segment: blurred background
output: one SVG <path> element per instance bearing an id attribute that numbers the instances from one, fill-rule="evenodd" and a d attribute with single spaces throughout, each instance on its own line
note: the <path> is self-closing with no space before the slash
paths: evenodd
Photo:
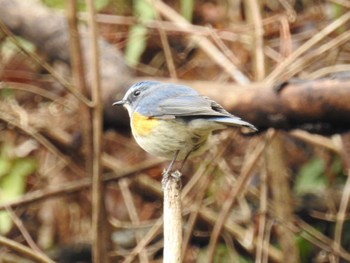
<path id="1" fill-rule="evenodd" d="M 350 137 L 350 78 L 350 0 L 274 0 L 270 1 L 238 0 L 101 0 L 93 1 L 96 15 L 85 1 L 33 0 L 0 0 L 0 262 L 92 262 L 92 251 L 103 254 L 104 258 L 94 262 L 162 262 L 162 204 L 161 173 L 169 162 L 146 154 L 131 137 L 126 110 L 110 106 L 113 102 L 121 98 L 129 86 L 140 80 L 148 79 L 185 84 L 214 99 L 234 114 L 254 124 L 260 131 L 255 134 L 247 134 L 243 131 L 229 129 L 214 135 L 208 153 L 188 162 L 183 171 L 183 262 L 350 262 L 350 188 L 349 169 Z M 97 54 L 91 32 L 92 24 L 97 27 Z M 213 226 L 221 223 L 218 241 L 214 239 Z M 92 184 L 99 175 L 102 187 L 93 189 Z M 102 227 L 98 228 L 93 215 L 96 211 Z"/>

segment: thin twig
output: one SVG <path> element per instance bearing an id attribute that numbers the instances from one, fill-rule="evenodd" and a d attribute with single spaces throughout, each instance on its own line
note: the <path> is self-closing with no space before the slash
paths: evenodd
<path id="1" fill-rule="evenodd" d="M 247 17 L 249 21 L 253 24 L 254 30 L 252 31 L 253 39 L 253 45 L 251 46 L 253 53 L 253 70 L 256 81 L 262 81 L 265 76 L 265 68 L 264 45 L 264 31 L 262 21 L 261 12 L 260 1 L 250 0 L 246 0 L 247 7 L 245 8 Z"/>
<path id="2" fill-rule="evenodd" d="M 284 58 L 289 57 L 292 52 L 292 41 L 290 29 L 290 26 L 286 17 L 281 15 L 280 18 L 280 55 Z"/>
<path id="3" fill-rule="evenodd" d="M 100 80 L 99 57 L 100 52 L 98 42 L 97 26 L 95 20 L 95 9 L 93 0 L 86 0 L 86 4 L 88 12 L 88 23 L 90 42 L 91 52 L 92 76 L 91 91 L 93 104 L 92 113 L 92 128 L 93 132 L 92 137 L 93 150 L 92 163 L 92 210 L 93 256 L 93 263 L 108 263 L 106 240 L 104 237 L 106 228 L 106 218 L 105 214 L 106 212 L 104 208 L 102 175 L 101 162 L 101 150 L 102 128 L 102 106 Z"/>
<path id="4" fill-rule="evenodd" d="M 0 236 L 0 245 L 8 248 L 26 257 L 26 259 L 30 259 L 36 262 L 45 263 L 55 263 L 54 261 L 49 258 L 45 255 L 39 252 L 29 248 L 19 243 L 2 236 Z"/>
<path id="5" fill-rule="evenodd" d="M 206 172 L 201 174 L 203 179 L 199 182 L 200 184 L 196 186 L 196 196 L 190 208 L 191 212 L 188 220 L 186 223 L 186 228 L 184 235 L 182 247 L 182 262 L 184 262 L 184 260 L 187 248 L 193 233 L 193 230 L 195 226 L 195 223 L 197 220 L 202 203 L 204 197 L 207 189 L 212 180 L 212 176 L 213 172 L 216 167 L 212 167 L 212 169 L 207 169 Z"/>
<path id="6" fill-rule="evenodd" d="M 191 211 L 190 217 L 186 225 L 186 232 L 184 236 L 182 248 L 182 260 L 184 260 L 185 252 L 189 242 L 191 236 L 195 221 L 196 221 L 200 212 L 201 205 L 201 201 L 204 197 L 205 191 L 209 185 L 213 177 L 214 172 L 217 167 L 217 161 L 222 157 L 230 143 L 227 142 L 234 136 L 234 132 L 228 132 L 225 140 L 223 140 L 216 152 L 210 161 L 202 162 L 207 165 L 201 165 L 200 167 L 192 177 L 190 181 L 186 185 L 182 192 L 182 198 L 184 207 L 190 207 Z M 194 203 L 187 197 L 189 193 L 195 186 L 195 191 L 197 195 Z"/>
<path id="7" fill-rule="evenodd" d="M 309 40 L 302 45 L 296 50 L 287 58 L 270 73 L 265 80 L 266 83 L 272 83 L 276 81 L 278 77 L 282 75 L 291 64 L 295 62 L 295 60 L 307 51 L 308 51 L 316 44 L 332 32 L 343 25 L 350 20 L 350 12 L 347 12 L 322 30 L 316 34 Z"/>
<path id="8" fill-rule="evenodd" d="M 296 12 L 293 7 L 293 4 L 291 3 L 295 3 L 290 1 L 284 0 L 279 0 L 279 3 L 285 8 L 289 21 L 294 22 L 296 20 L 297 16 Z"/>
<path id="9" fill-rule="evenodd" d="M 168 39 L 165 31 L 162 27 L 158 27 L 158 29 L 160 37 L 164 52 L 166 62 L 170 75 L 171 78 L 176 79 L 177 79 L 176 67 L 175 66 L 171 51 Z M 156 11 L 156 18 L 159 23 L 161 20 L 161 18 L 158 11 Z"/>
<path id="10" fill-rule="evenodd" d="M 262 249 L 264 253 L 263 254 L 262 260 L 261 263 L 268 263 L 269 261 L 269 248 L 271 247 L 270 242 L 271 233 L 274 223 L 274 221 L 272 220 L 267 220 L 267 222 L 265 227 L 264 236 L 263 234 L 264 238 Z M 282 254 L 281 257 L 282 259 Z"/>
<path id="11" fill-rule="evenodd" d="M 76 180 L 73 182 L 64 183 L 58 186 L 50 187 L 43 189 L 34 191 L 27 193 L 19 198 L 15 200 L 0 204 L 0 210 L 4 210 L 7 207 L 11 207 L 13 208 L 22 206 L 45 199 L 62 195 L 69 193 L 73 193 L 91 187 L 92 179 L 88 177 L 84 177 L 84 178 Z M 152 160 L 143 162 L 136 166 L 131 167 L 126 169 L 122 172 L 116 173 L 108 173 L 104 174 L 103 179 L 104 183 L 111 181 L 118 181 L 119 179 L 139 174 L 139 172 L 153 167 L 159 165 L 160 162 L 157 160 Z"/>
<path id="12" fill-rule="evenodd" d="M 231 220 L 226 220 L 222 228 L 236 239 L 235 240 L 241 244 L 248 252 L 252 252 L 256 247 L 256 239 L 250 240 L 247 243 L 247 235 L 249 235 L 247 230 L 237 223 Z M 219 214 L 214 212 L 208 208 L 202 207 L 200 211 L 199 218 L 207 222 L 211 225 L 215 225 L 219 217 Z M 264 246 L 263 249 L 264 253 L 268 254 L 268 255 L 272 262 L 282 262 L 283 256 L 279 249 L 272 245 L 268 244 L 268 246 Z M 209 262 L 211 261 L 206 261 Z"/>
<path id="13" fill-rule="evenodd" d="M 333 152 L 337 154 L 341 154 L 341 150 L 337 145 L 337 144 L 332 141 L 332 139 L 327 138 L 327 137 L 315 134 L 312 134 L 306 131 L 300 130 L 294 130 L 289 133 L 291 136 L 304 141 L 310 144 L 320 147 L 322 147 Z"/>
<path id="14" fill-rule="evenodd" d="M 86 84 L 85 77 L 85 71 L 82 53 L 81 39 L 80 34 L 78 29 L 77 10 L 77 5 L 76 1 L 66 0 L 67 20 L 68 20 L 69 36 L 70 57 L 73 81 L 76 87 L 78 87 L 81 92 L 85 97 L 89 98 L 90 94 Z M 92 157 L 93 147 L 91 143 L 92 139 L 92 133 L 91 114 L 90 109 L 83 104 L 79 104 L 79 109 L 78 113 L 81 121 L 80 130 L 82 137 L 82 144 L 81 151 L 84 155 L 85 167 L 86 173 L 90 175 L 92 174 Z"/>
<path id="15" fill-rule="evenodd" d="M 331 0 L 329 1 L 345 7 L 350 9 L 350 1 L 348 0 Z"/>
<path id="16" fill-rule="evenodd" d="M 229 76 L 237 82 L 241 84 L 247 84 L 251 81 L 221 52 L 220 52 L 214 44 L 206 38 L 202 36 L 198 35 L 189 35 L 189 38 L 195 43 L 213 60 L 227 72 Z M 146 0 L 151 4 L 153 4 L 156 9 L 164 16 L 170 20 L 176 23 L 179 27 L 184 28 L 189 28 L 190 23 L 171 8 L 164 3 L 158 0 Z"/>
<path id="17" fill-rule="evenodd" d="M 140 251 L 144 249 L 145 246 L 153 239 L 156 234 L 160 232 L 161 228 L 163 225 L 163 217 L 160 217 L 153 226 L 147 233 L 144 237 L 127 257 L 123 262 L 124 263 L 132 263 L 136 255 L 140 253 Z"/>
<path id="18" fill-rule="evenodd" d="M 126 178 L 119 181 L 119 184 L 122 196 L 123 196 L 125 205 L 132 223 L 136 225 L 140 225 L 140 220 L 138 216 L 134 201 L 132 197 L 132 195 L 129 188 L 129 180 L 130 179 Z M 142 249 L 139 254 L 139 257 L 140 263 L 147 263 L 149 262 L 146 249 Z M 140 231 L 136 231 L 135 233 L 137 244 L 142 240 L 142 237 Z"/>
<path id="19" fill-rule="evenodd" d="M 255 261 L 256 263 L 260 263 L 267 262 L 262 260 L 267 257 L 264 256 L 266 255 L 263 249 L 265 242 L 266 225 L 267 221 L 267 213 L 268 209 L 267 204 L 267 175 L 266 171 L 262 171 L 260 178 L 260 201 L 258 230 L 258 234 L 256 248 L 256 254 Z"/>
<path id="20" fill-rule="evenodd" d="M 271 192 L 272 204 L 274 208 L 273 216 L 279 218 L 283 218 L 283 224 L 276 224 L 276 231 L 277 239 L 282 251 L 284 258 L 283 262 L 296 263 L 300 261 L 297 245 L 296 245 L 294 233 L 288 229 L 287 225 L 292 225 L 294 221 L 292 194 L 290 187 L 290 179 L 291 175 L 287 167 L 285 158 L 284 147 L 281 133 L 272 133 L 268 132 L 267 135 L 268 146 L 266 147 L 265 156 L 266 167 L 268 175 L 270 191 Z"/>
<path id="21" fill-rule="evenodd" d="M 0 84 L 0 90 L 3 89 L 13 89 L 32 93 L 53 101 L 58 103 L 63 106 L 67 106 L 59 100 L 63 97 L 61 97 L 54 93 L 47 90 L 43 88 L 25 83 L 20 83 L 8 81 L 1 81 Z"/>
<path id="22" fill-rule="evenodd" d="M 343 231 L 343 226 L 345 221 L 347 208 L 349 204 L 350 200 L 350 170 L 348 170 L 347 180 L 346 181 L 343 192 L 340 204 L 339 210 L 337 214 L 336 225 L 335 224 L 334 241 L 335 245 L 339 250 L 341 247 L 341 239 Z M 339 262 L 339 260 L 337 257 L 337 262 Z"/>
<path id="23" fill-rule="evenodd" d="M 350 262 L 350 253 L 345 249 L 337 244 L 335 244 L 334 240 L 331 239 L 312 226 L 306 223 L 302 220 L 298 218 L 295 218 L 296 222 L 295 221 L 296 225 L 287 224 L 286 226 L 296 233 L 300 234 L 300 236 L 316 246 L 328 252 L 332 253 L 337 256 L 342 257 L 346 262 Z M 282 221 L 283 223 L 283 219 L 279 219 L 281 223 Z"/>
<path id="24" fill-rule="evenodd" d="M 240 65 L 241 62 L 233 52 L 225 43 L 220 37 L 218 34 L 218 33 L 213 27 L 209 27 L 208 25 L 207 30 L 209 33 L 211 38 L 214 42 L 222 51 L 234 64 L 239 65 Z"/>
<path id="25" fill-rule="evenodd" d="M 348 64 L 338 64 L 336 65 L 326 66 L 316 70 L 310 73 L 306 76 L 304 77 L 307 79 L 314 80 L 326 77 L 329 75 L 341 72 L 350 72 L 350 65 Z"/>
<path id="26" fill-rule="evenodd" d="M 223 204 L 222 209 L 214 226 L 212 234 L 210 240 L 208 248 L 208 253 L 207 262 L 213 262 L 216 245 L 223 226 L 228 216 L 229 212 L 237 197 L 244 189 L 244 187 L 250 177 L 251 170 L 253 169 L 254 165 L 261 155 L 266 144 L 262 143 L 258 145 L 252 157 L 248 160 L 237 181 L 236 184 L 229 193 L 226 202 Z"/>
<path id="27" fill-rule="evenodd" d="M 67 157 L 60 152 L 53 144 L 37 131 L 33 128 L 30 126 L 25 126 L 17 121 L 13 119 L 9 116 L 0 111 L 0 119 L 1 119 L 6 122 L 23 131 L 32 137 L 41 144 L 50 152 L 56 156 L 59 157 L 62 162 L 66 165 L 74 172 L 79 175 L 83 175 L 83 171 L 76 165 Z"/>
<path id="28" fill-rule="evenodd" d="M 52 77 L 54 78 L 61 84 L 80 101 L 86 105 L 90 107 L 91 106 L 91 102 L 84 96 L 72 85 L 67 81 L 52 68 L 48 63 L 43 60 L 37 55 L 34 53 L 29 52 L 24 48 L 23 47 L 14 35 L 6 26 L 0 19 L 0 28 L 4 33 L 12 42 L 18 48 L 26 55 L 32 59 L 40 65 L 51 74 Z"/>
<path id="29" fill-rule="evenodd" d="M 207 30 L 207 27 L 188 23 L 188 27 L 179 26 L 178 23 L 169 21 L 157 21 L 151 20 L 145 21 L 129 16 L 121 16 L 105 14 L 99 14 L 96 16 L 97 22 L 101 23 L 127 25 L 133 25 L 136 23 L 140 24 L 148 28 L 157 30 L 161 28 L 166 31 L 170 31 L 170 33 L 182 33 L 199 35 L 208 37 L 212 34 Z M 244 25 L 240 24 L 239 26 L 231 25 L 230 30 L 220 29 L 213 29 L 220 38 L 224 40 L 231 41 L 236 41 L 241 42 L 244 44 L 249 44 L 251 38 L 247 35 L 244 34 L 252 29 L 249 25 Z M 79 19 L 86 20 L 86 13 L 79 13 Z"/>
<path id="30" fill-rule="evenodd" d="M 310 50 L 308 54 L 306 54 L 302 57 L 293 61 L 293 64 L 288 67 L 283 73 L 285 78 L 288 77 L 293 76 L 299 72 L 305 69 L 306 66 L 312 63 L 312 60 L 318 58 L 330 50 L 337 48 L 337 47 L 346 43 L 350 41 L 350 35 L 347 33 L 349 32 L 345 32 L 340 35 L 332 39 L 326 43 L 318 47 L 313 50 Z"/>
<path id="31" fill-rule="evenodd" d="M 11 207 L 7 207 L 6 210 L 10 215 L 12 220 L 15 224 L 21 233 L 27 243 L 30 247 L 32 249 L 40 253 L 44 254 L 42 250 L 39 248 L 30 235 L 28 231 L 25 227 L 22 220 L 18 217 Z"/>

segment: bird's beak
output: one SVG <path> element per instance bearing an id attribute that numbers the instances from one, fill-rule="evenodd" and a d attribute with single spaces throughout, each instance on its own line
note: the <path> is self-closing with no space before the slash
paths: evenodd
<path id="1" fill-rule="evenodd" d="M 119 106 L 122 105 L 122 106 L 126 104 L 127 102 L 127 100 L 122 100 L 115 102 L 111 105 L 115 106 Z"/>

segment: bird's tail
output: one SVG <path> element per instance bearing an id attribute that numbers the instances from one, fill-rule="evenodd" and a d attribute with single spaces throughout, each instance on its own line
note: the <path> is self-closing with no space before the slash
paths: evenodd
<path id="1" fill-rule="evenodd" d="M 241 127 L 245 127 L 253 131 L 258 131 L 258 129 L 253 125 L 237 117 L 213 117 L 212 120 L 218 123 L 220 123 L 228 126 Z"/>

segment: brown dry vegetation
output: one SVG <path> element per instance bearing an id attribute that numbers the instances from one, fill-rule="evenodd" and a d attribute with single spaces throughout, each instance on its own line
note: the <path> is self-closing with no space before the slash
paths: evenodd
<path id="1" fill-rule="evenodd" d="M 349 123 L 350 20 L 350 2 L 346 0 L 312 1 L 235 1 L 194 1 L 192 22 L 186 22 L 178 14 L 181 7 L 180 1 L 150 1 L 156 13 L 155 20 L 141 22 L 147 30 L 143 40 L 145 50 L 137 63 L 128 68 L 123 56 L 128 48 L 131 27 L 141 21 L 134 17 L 132 5 L 126 1 L 111 0 L 100 10 L 95 20 L 91 19 L 92 9 L 78 14 L 72 2 L 67 0 L 63 11 L 54 10 L 36 2 L 0 0 L 0 209 L 0 230 L 0 262 L 78 262 L 92 262 L 91 251 L 100 255 L 94 262 L 162 262 L 162 208 L 161 171 L 168 163 L 148 155 L 140 149 L 128 133 L 126 112 L 111 107 L 112 102 L 120 98 L 130 84 L 140 79 L 156 79 L 187 84 L 214 98 L 232 112 L 254 123 L 260 131 L 251 137 L 231 129 L 215 135 L 210 150 L 201 158 L 187 163 L 183 173 L 183 262 L 350 262 L 350 242 L 349 205 L 350 197 L 349 157 L 350 150 Z M 96 60 L 90 27 L 97 24 L 101 58 Z M 79 29 L 84 38 L 77 35 L 77 22 L 83 27 Z M 98 78 L 101 82 L 99 95 Z"/>

